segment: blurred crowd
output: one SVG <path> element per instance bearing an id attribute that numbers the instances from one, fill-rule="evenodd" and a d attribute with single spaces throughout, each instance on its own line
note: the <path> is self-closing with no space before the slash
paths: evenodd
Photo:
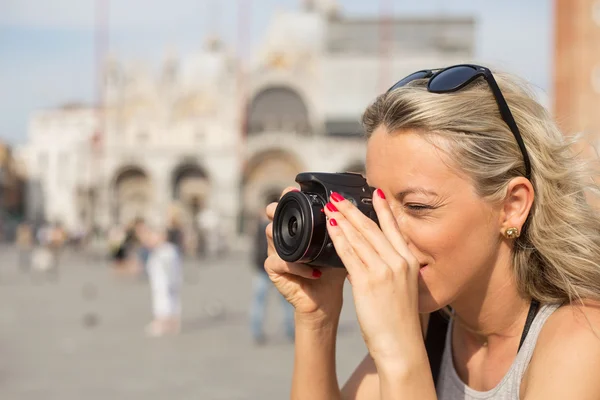
<path id="1" fill-rule="evenodd" d="M 207 210 L 199 212 L 196 218 L 191 218 L 179 208 L 171 206 L 163 222 L 159 224 L 137 217 L 124 225 L 116 225 L 104 231 L 100 229 L 67 229 L 62 223 L 49 223 L 33 224 L 25 221 L 18 225 L 15 234 L 15 242 L 18 253 L 18 267 L 21 272 L 37 277 L 45 277 L 51 281 L 57 281 L 60 275 L 62 255 L 66 252 L 81 252 L 88 256 L 105 261 L 119 277 L 129 276 L 149 284 L 153 320 L 146 327 L 146 334 L 156 337 L 180 332 L 182 277 L 184 259 L 213 259 L 224 256 L 231 250 L 219 227 L 219 215 L 213 211 Z M 282 306 L 282 322 L 285 334 L 290 341 L 294 340 L 293 308 L 276 292 L 264 269 L 264 261 L 268 257 L 265 229 L 269 221 L 261 208 L 249 256 L 254 273 L 252 283 L 252 299 L 249 305 L 249 331 L 254 344 L 264 345 L 267 341 L 264 331 L 269 296 L 275 295 Z M 278 200 L 276 196 L 267 198 L 267 204 Z"/>

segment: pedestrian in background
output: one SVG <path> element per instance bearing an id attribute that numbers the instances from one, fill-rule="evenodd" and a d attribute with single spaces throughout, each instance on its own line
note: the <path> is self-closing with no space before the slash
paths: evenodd
<path id="1" fill-rule="evenodd" d="M 153 228 L 144 223 L 138 223 L 136 227 L 136 235 L 142 246 L 149 250 L 147 265 L 147 271 L 151 289 L 153 320 L 146 328 L 146 333 L 151 336 L 161 336 L 168 334 L 180 333 L 181 306 L 181 296 L 182 278 L 180 257 L 175 246 L 166 240 L 166 233 L 164 229 Z"/>
<path id="2" fill-rule="evenodd" d="M 26 222 L 22 222 L 17 228 L 16 237 L 16 243 L 18 250 L 18 267 L 21 272 L 29 272 L 31 267 L 32 254 L 34 243 L 34 237 L 32 228 L 30 224 Z"/>

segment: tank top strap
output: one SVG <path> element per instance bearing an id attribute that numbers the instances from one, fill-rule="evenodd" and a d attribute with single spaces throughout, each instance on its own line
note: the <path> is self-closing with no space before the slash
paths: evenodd
<path id="1" fill-rule="evenodd" d="M 560 305 L 556 304 L 541 305 L 530 326 L 525 339 L 511 366 L 499 384 L 491 390 L 483 392 L 472 389 L 461 380 L 454 367 L 452 356 L 452 326 L 455 318 L 451 318 L 447 333 L 439 380 L 436 386 L 439 400 L 511 400 L 519 397 L 520 384 L 524 374 L 531 360 L 540 333 L 546 321 Z"/>
<path id="2" fill-rule="evenodd" d="M 518 353 L 514 364 L 515 370 L 515 377 L 520 381 L 531 360 L 539 336 L 546 321 L 560 305 L 558 304 L 553 304 L 549 305 L 542 305 L 531 325 L 528 333 Z"/>

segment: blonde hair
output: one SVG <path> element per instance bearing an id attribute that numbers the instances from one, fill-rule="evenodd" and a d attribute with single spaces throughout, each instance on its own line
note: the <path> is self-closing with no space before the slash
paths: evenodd
<path id="1" fill-rule="evenodd" d="M 525 83 L 509 75 L 494 73 L 495 77 L 510 108 L 522 136 L 531 161 L 531 180 L 535 193 L 535 199 L 523 232 L 515 242 L 513 249 L 513 269 L 519 292 L 543 303 L 560 303 L 577 299 L 600 299 L 600 219 L 597 212 L 586 200 L 586 189 L 595 188 L 590 171 L 560 131 L 546 110 L 536 102 L 532 93 Z M 363 116 L 363 123 L 368 138 L 378 126 L 383 126 L 390 132 L 409 129 L 422 133 L 423 137 L 446 152 L 457 168 L 471 179 L 479 195 L 490 202 L 500 202 L 506 197 L 508 183 L 515 177 L 524 176 L 525 170 L 523 158 L 515 138 L 501 116 L 493 95 L 484 79 L 480 78 L 468 86 L 454 93 L 436 94 L 426 91 L 426 80 L 419 80 L 380 96 L 366 110 Z"/>

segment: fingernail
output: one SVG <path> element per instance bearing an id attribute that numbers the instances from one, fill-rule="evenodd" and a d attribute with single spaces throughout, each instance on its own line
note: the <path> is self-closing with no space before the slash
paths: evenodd
<path id="1" fill-rule="evenodd" d="M 344 200 L 344 197 L 338 193 L 336 192 L 332 192 L 331 195 L 331 197 L 334 201 L 339 202 Z"/>
<path id="2" fill-rule="evenodd" d="M 336 212 L 338 211 L 336 207 L 331 203 L 327 203 L 326 206 L 328 210 L 332 212 Z"/>
<path id="3" fill-rule="evenodd" d="M 329 221 L 331 226 L 337 226 L 337 221 L 335 219 L 331 218 Z"/>
<path id="4" fill-rule="evenodd" d="M 313 269 L 312 274 L 313 277 L 316 278 L 320 278 L 322 274 L 323 273 L 319 270 L 315 269 Z"/>
<path id="5" fill-rule="evenodd" d="M 295 192 L 299 192 L 300 190 L 296 188 L 292 188 L 294 189 L 291 189 L 291 191 Z"/>
<path id="6" fill-rule="evenodd" d="M 384 192 L 380 189 L 377 189 L 376 191 L 379 197 L 383 199 L 386 199 Z"/>

